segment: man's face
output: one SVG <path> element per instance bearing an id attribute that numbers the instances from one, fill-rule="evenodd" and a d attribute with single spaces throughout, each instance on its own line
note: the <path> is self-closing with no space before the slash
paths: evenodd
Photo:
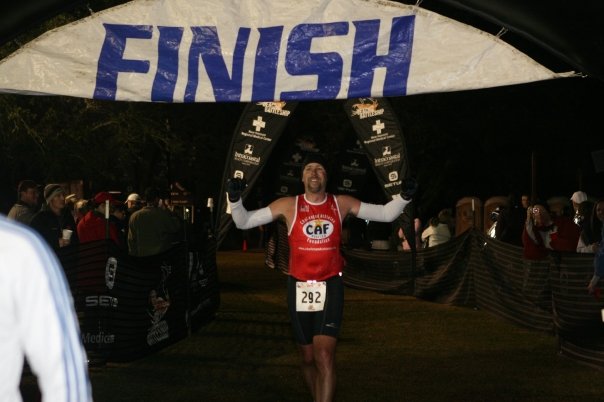
<path id="1" fill-rule="evenodd" d="M 37 205 L 39 196 L 38 190 L 34 188 L 30 188 L 23 192 L 21 192 L 21 201 L 32 207 L 36 205 Z"/>
<path id="2" fill-rule="evenodd" d="M 132 209 L 136 207 L 137 205 L 137 201 L 135 200 L 127 200 L 127 207 L 128 209 Z"/>
<path id="3" fill-rule="evenodd" d="M 61 211 L 65 206 L 65 196 L 63 193 L 59 193 L 50 200 L 49 205 L 50 209 L 54 212 L 57 213 Z"/>
<path id="4" fill-rule="evenodd" d="M 321 164 L 317 163 L 308 163 L 304 168 L 302 175 L 302 181 L 304 184 L 306 192 L 307 191 L 315 193 L 324 191 L 326 183 L 326 172 L 324 168 Z"/>
<path id="5" fill-rule="evenodd" d="M 524 208 L 528 208 L 529 204 L 529 197 L 527 195 L 523 195 L 521 199 L 522 207 Z"/>
<path id="6" fill-rule="evenodd" d="M 572 201 L 573 209 L 576 213 L 578 211 L 580 203 L 578 203 L 574 201 Z"/>

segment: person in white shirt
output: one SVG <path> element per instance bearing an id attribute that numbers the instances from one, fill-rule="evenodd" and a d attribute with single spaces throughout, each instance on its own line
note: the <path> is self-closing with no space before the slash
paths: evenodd
<path id="1" fill-rule="evenodd" d="M 424 243 L 426 247 L 433 247 L 440 244 L 444 243 L 450 240 L 451 236 L 449 228 L 447 224 L 440 222 L 439 217 L 433 217 L 430 221 L 429 225 L 422 233 L 421 238 Z"/>
<path id="2" fill-rule="evenodd" d="M 61 266 L 54 253 L 39 235 L 25 226 L 0 217 L 0 307 L 0 360 L 0 400 L 4 402 L 21 402 L 22 398 L 19 388 L 25 358 L 36 376 L 43 401 L 65 402 L 70 401 L 86 402 L 93 401 L 87 367 L 87 358 L 81 339 L 72 297 Z"/>

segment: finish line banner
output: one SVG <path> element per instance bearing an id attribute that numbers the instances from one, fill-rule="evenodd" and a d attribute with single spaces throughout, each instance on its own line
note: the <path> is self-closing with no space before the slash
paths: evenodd
<path id="1" fill-rule="evenodd" d="M 509 85 L 568 76 L 573 73 L 557 74 L 544 67 L 495 36 L 421 8 L 383 0 L 259 0 L 243 2 L 236 0 L 134 0 L 48 32 L 26 45 L 0 62 L 0 92 L 36 95 L 59 95 L 106 100 L 161 102 L 246 102 L 338 99 L 397 96 L 434 92 L 442 92 Z"/>

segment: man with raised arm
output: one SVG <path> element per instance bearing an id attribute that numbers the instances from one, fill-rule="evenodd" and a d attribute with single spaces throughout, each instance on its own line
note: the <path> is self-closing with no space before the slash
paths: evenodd
<path id="1" fill-rule="evenodd" d="M 284 197 L 276 200 L 266 207 L 248 212 L 242 204 L 241 194 L 245 187 L 245 181 L 237 178 L 228 180 L 227 191 L 233 220 L 239 229 L 247 229 L 269 223 L 282 217 L 287 225 L 290 250 L 287 301 L 295 338 L 301 351 L 303 377 L 316 402 L 328 402 L 333 400 L 336 382 L 335 363 L 335 351 L 343 314 L 344 287 L 342 277 L 344 261 L 340 253 L 342 221 L 349 213 L 361 219 L 382 222 L 392 222 L 401 214 L 415 192 L 417 186 L 413 180 L 405 182 L 402 196 L 396 196 L 385 205 L 368 204 L 348 195 L 334 195 L 326 192 L 327 174 L 325 159 L 318 154 L 310 153 L 303 162 L 302 179 L 305 191 L 303 195 Z"/>

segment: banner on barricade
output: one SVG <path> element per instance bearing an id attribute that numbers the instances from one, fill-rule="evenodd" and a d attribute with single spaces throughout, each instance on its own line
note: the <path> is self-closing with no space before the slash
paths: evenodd
<path id="1" fill-rule="evenodd" d="M 71 288 L 79 320 L 83 344 L 90 355 L 108 361 L 126 361 L 141 357 L 186 337 L 192 327 L 211 316 L 218 307 L 217 279 L 215 273 L 215 266 L 208 259 L 188 252 L 185 244 L 181 244 L 159 255 L 148 257 L 131 257 L 111 242 L 100 241 L 62 249 L 59 255 Z"/>

